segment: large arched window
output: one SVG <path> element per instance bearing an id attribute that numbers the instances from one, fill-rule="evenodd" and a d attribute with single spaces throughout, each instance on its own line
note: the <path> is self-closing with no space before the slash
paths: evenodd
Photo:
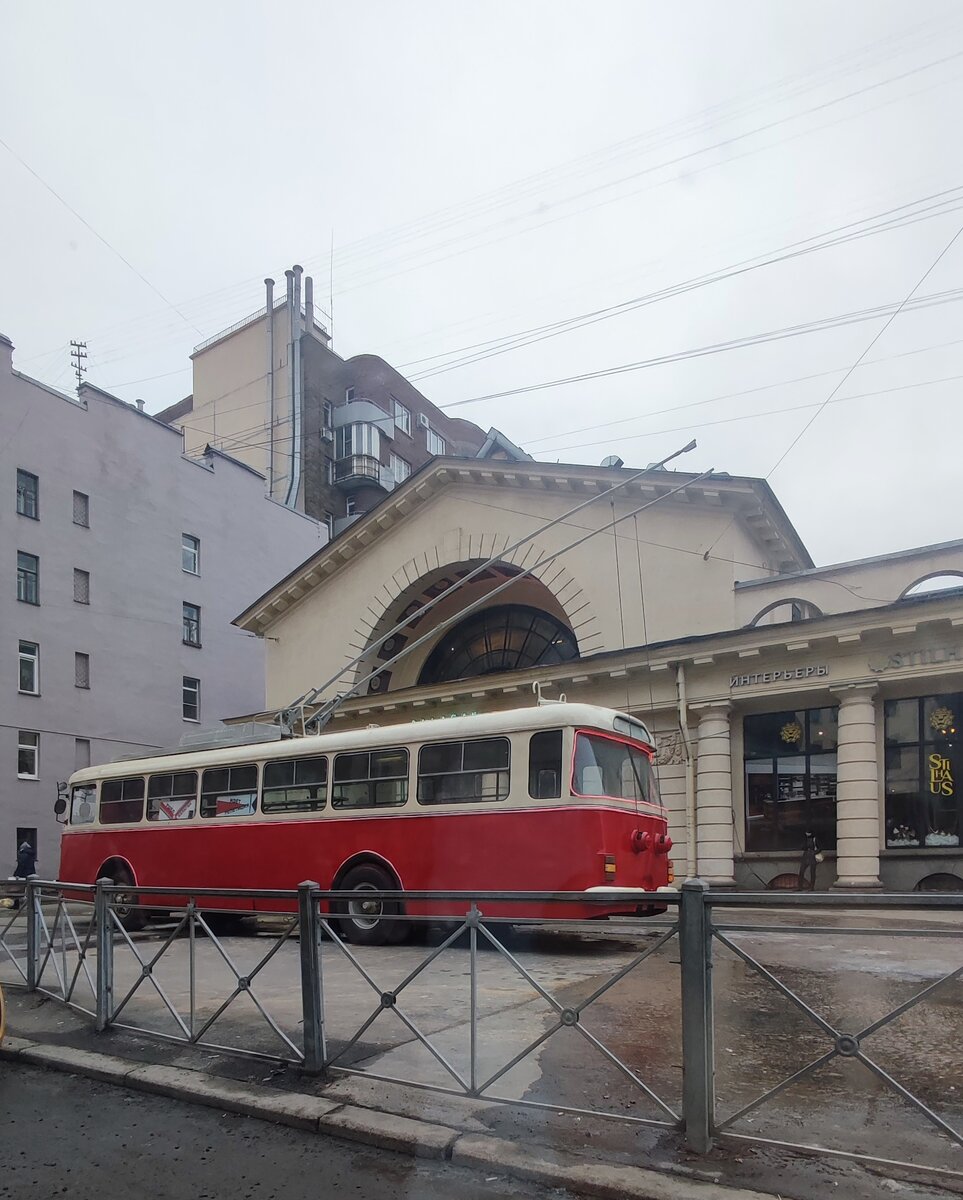
<path id="1" fill-rule="evenodd" d="M 470 616 L 446 633 L 427 659 L 419 678 L 419 684 L 430 684 L 535 666 L 556 664 L 578 658 L 578 646 L 574 634 L 557 618 L 534 608 L 518 605 L 506 605 L 486 609 Z"/>

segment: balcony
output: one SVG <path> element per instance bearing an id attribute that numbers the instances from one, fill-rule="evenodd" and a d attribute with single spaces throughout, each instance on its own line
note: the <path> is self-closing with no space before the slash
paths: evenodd
<path id="1" fill-rule="evenodd" d="M 334 473 L 335 482 L 347 489 L 373 485 L 382 486 L 382 467 L 377 458 L 366 455 L 350 455 L 336 461 Z"/>

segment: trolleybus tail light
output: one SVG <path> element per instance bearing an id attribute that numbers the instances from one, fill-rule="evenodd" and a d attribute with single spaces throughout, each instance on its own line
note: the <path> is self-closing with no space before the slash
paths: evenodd
<path id="1" fill-rule="evenodd" d="M 669 859 L 667 861 L 667 881 L 669 884 L 673 883 L 675 879 L 674 864 L 673 860 Z"/>
<path id="2" fill-rule="evenodd" d="M 652 836 L 649 832 L 636 829 L 632 832 L 631 839 L 632 850 L 636 853 L 641 853 L 650 849 L 652 845 Z"/>
<path id="3" fill-rule="evenodd" d="M 654 847 L 656 854 L 668 854 L 672 847 L 672 838 L 664 834 L 659 834 L 656 839 Z"/>
<path id="4" fill-rule="evenodd" d="M 616 859 L 614 855 L 604 855 L 604 874 L 606 883 L 614 882 L 616 873 Z"/>

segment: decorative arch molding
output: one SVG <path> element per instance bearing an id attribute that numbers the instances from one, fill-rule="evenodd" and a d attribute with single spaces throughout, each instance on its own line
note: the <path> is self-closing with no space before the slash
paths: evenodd
<path id="1" fill-rule="evenodd" d="M 814 602 L 798 597 L 791 596 L 782 598 L 767 605 L 755 615 L 746 627 L 753 628 L 770 613 L 777 609 L 787 606 L 798 607 L 801 611 L 802 616 L 790 618 L 794 620 L 804 620 L 824 616 L 822 611 Z"/>
<path id="2" fill-rule="evenodd" d="M 401 620 L 406 607 L 437 579 L 463 569 L 467 571 L 495 556 L 503 566 L 521 571 L 551 554 L 551 549 L 534 540 L 500 557 L 517 536 L 456 528 L 447 531 L 437 542 L 400 565 L 371 597 L 356 623 L 350 648 L 352 657 L 363 652 Z M 576 638 L 582 657 L 605 649 L 600 623 L 588 596 L 567 565 L 557 559 L 534 570 L 531 577 L 541 583 L 552 596 Z M 371 671 L 372 664 L 366 657 L 351 674 L 351 684 L 356 685 Z M 505 596 L 510 603 L 511 590 Z"/>
<path id="3" fill-rule="evenodd" d="M 958 586 L 963 588 L 963 570 L 947 567 L 928 572 L 914 580 L 898 596 L 899 601 L 906 598 L 920 585 L 931 580 L 953 577 L 959 580 Z M 944 589 L 927 589 L 935 593 Z"/>

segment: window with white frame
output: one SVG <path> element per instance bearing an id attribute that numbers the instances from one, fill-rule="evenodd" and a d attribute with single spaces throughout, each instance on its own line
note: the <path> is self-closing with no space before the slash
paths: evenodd
<path id="1" fill-rule="evenodd" d="M 40 695 L 39 681 L 39 644 L 28 641 L 19 640 L 19 693 L 24 694 Z"/>
<path id="2" fill-rule="evenodd" d="M 411 472 L 411 467 L 408 461 L 393 453 L 390 456 L 390 465 L 392 473 L 396 483 L 400 484 L 410 476 Z"/>
<path id="3" fill-rule="evenodd" d="M 90 689 L 90 655 L 85 652 L 75 652 L 75 687 L 83 689 Z"/>
<path id="4" fill-rule="evenodd" d="M 201 643 L 201 634 L 200 627 L 201 611 L 199 606 L 185 602 L 183 602 L 182 608 L 183 644 L 200 647 Z"/>
<path id="5" fill-rule="evenodd" d="M 39 733 L 26 731 L 18 731 L 18 752 L 17 769 L 18 779 L 37 779 L 39 775 Z"/>
<path id="6" fill-rule="evenodd" d="M 192 534 L 182 533 L 182 570 L 193 575 L 200 575 L 199 565 L 200 539 Z"/>
<path id="7" fill-rule="evenodd" d="M 352 386 L 350 386 L 345 388 L 345 403 L 351 403 L 355 398 L 355 388 Z"/>
<path id="8" fill-rule="evenodd" d="M 21 469 L 17 469 L 17 514 L 34 519 L 39 519 L 39 481 L 36 475 Z"/>
<path id="9" fill-rule="evenodd" d="M 17 558 L 17 597 L 18 601 L 35 605 L 39 605 L 39 557 L 25 552 L 18 551 Z"/>
<path id="10" fill-rule="evenodd" d="M 325 512 L 322 519 L 322 522 L 326 529 L 329 541 L 334 537 L 334 516 L 329 512 Z"/>
<path id="11" fill-rule="evenodd" d="M 200 679 L 184 676 L 182 680 L 182 716 L 184 720 L 198 722 L 200 706 Z"/>
<path id="12" fill-rule="evenodd" d="M 340 459 L 352 456 L 365 456 L 380 460 L 380 432 L 377 426 L 369 423 L 358 423 L 340 427 L 336 432 L 336 456 Z"/>
<path id="13" fill-rule="evenodd" d="M 429 455 L 445 455 L 447 447 L 445 439 L 433 429 L 429 427 L 426 431 L 426 444 Z"/>
<path id="14" fill-rule="evenodd" d="M 354 516 L 357 512 L 357 504 L 356 497 L 352 495 L 346 496 L 345 507 L 347 516 Z"/>
<path id="15" fill-rule="evenodd" d="M 391 396 L 393 408 L 393 413 L 396 427 L 401 429 L 407 435 L 411 435 L 411 411 L 395 397 Z"/>
<path id="16" fill-rule="evenodd" d="M 322 429 L 327 430 L 331 428 L 333 424 L 333 406 L 330 400 L 323 398 L 322 405 Z"/>
<path id="17" fill-rule="evenodd" d="M 89 527 L 89 495 L 75 490 L 73 492 L 73 524 L 83 527 Z"/>
<path id="18" fill-rule="evenodd" d="M 73 575 L 73 598 L 76 603 L 85 604 L 90 604 L 90 574 L 85 570 L 74 568 Z"/>

